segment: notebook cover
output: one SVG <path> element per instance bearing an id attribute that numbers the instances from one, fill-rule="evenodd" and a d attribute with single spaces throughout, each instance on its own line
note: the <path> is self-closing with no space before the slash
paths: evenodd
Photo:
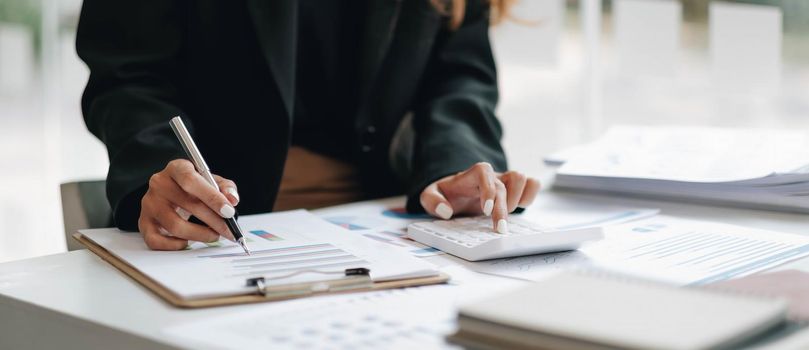
<path id="1" fill-rule="evenodd" d="M 747 293 L 755 295 L 777 297 L 785 298 L 789 302 L 788 311 L 788 317 L 793 320 L 798 321 L 809 321 L 809 273 L 797 270 L 782 270 L 784 271 L 771 272 L 756 274 L 745 277 L 723 281 L 707 285 L 704 287 L 743 293 Z"/>
<path id="2" fill-rule="evenodd" d="M 490 338 L 499 337 L 494 327 L 480 327 L 476 330 L 463 327 L 463 320 L 473 320 L 472 324 L 491 323 L 517 330 L 525 336 L 533 336 L 536 341 L 552 338 L 571 340 L 610 347 L 641 349 L 704 349 L 728 346 L 751 338 L 783 322 L 785 318 L 786 304 L 783 300 L 745 296 L 693 288 L 678 288 L 663 284 L 627 279 L 622 277 L 594 275 L 582 273 L 561 273 L 540 282 L 460 308 L 460 337 L 464 331 L 471 331 Z"/>

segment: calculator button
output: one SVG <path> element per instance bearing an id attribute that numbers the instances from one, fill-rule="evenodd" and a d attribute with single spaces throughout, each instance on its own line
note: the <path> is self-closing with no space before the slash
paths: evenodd
<path id="1" fill-rule="evenodd" d="M 468 217 L 411 224 L 408 229 L 409 238 L 463 258 L 472 261 L 521 255 L 547 253 L 562 250 L 574 249 L 584 242 L 601 239 L 603 235 L 602 228 L 595 227 L 587 231 L 577 230 L 569 235 L 563 235 L 561 243 L 556 239 L 552 242 L 545 242 L 544 233 L 563 233 L 570 230 L 548 228 L 542 225 L 517 217 L 508 217 L 510 232 L 503 235 L 494 231 L 491 217 Z M 517 244 L 508 244 L 513 240 Z"/>

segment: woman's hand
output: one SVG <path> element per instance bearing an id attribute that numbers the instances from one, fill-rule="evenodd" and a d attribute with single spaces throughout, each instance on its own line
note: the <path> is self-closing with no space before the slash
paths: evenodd
<path id="1" fill-rule="evenodd" d="M 497 232 L 504 233 L 508 232 L 507 215 L 512 212 L 518 207 L 526 207 L 533 202 L 540 188 L 539 182 L 535 179 L 527 177 L 521 173 L 513 171 L 497 174 L 489 163 L 482 162 L 476 164 L 467 170 L 454 175 L 447 176 L 433 183 L 425 188 L 420 196 L 421 205 L 429 214 L 444 219 L 450 219 L 454 214 L 483 215 L 492 216 L 493 226 Z"/>
<path id="2" fill-rule="evenodd" d="M 142 205 L 138 225 L 147 246 L 155 250 L 177 250 L 184 249 L 190 241 L 210 242 L 218 240 L 220 235 L 232 240 L 234 240 L 223 219 L 233 217 L 239 198 L 235 182 L 213 175 L 221 191 L 216 191 L 195 169 L 190 161 L 183 159 L 177 159 L 168 163 L 165 169 L 153 175 L 149 181 L 149 189 L 142 199 Z M 193 215 L 208 226 L 192 223 L 187 220 Z"/>

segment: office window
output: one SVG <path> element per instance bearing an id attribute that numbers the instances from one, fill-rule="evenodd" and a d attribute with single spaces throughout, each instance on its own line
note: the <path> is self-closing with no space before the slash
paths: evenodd
<path id="1" fill-rule="evenodd" d="M 539 0 L 519 2 L 514 16 L 538 23 L 533 26 L 511 22 L 493 31 L 502 89 L 500 115 L 506 126 L 506 146 L 513 165 L 540 172 L 542 156 L 559 148 L 592 139 L 613 124 L 667 125 L 672 124 L 740 127 L 809 128 L 809 63 L 809 3 L 799 0 L 766 1 L 648 0 Z"/>

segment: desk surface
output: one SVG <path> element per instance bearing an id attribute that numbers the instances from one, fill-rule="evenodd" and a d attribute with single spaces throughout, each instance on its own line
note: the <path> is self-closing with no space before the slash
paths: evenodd
<path id="1" fill-rule="evenodd" d="M 0 348 L 37 348 L 54 347 L 65 348 L 114 347 L 118 349 L 139 348 L 175 348 L 189 345 L 175 339 L 170 339 L 160 332 L 167 327 L 190 321 L 242 311 L 252 307 L 248 305 L 191 310 L 173 308 L 159 298 L 89 252 L 84 250 L 0 264 Z M 809 235 L 809 216 L 805 215 L 740 209 L 711 207 L 689 204 L 544 191 L 531 210 L 540 210 L 544 206 L 550 206 L 559 201 L 574 201 L 660 208 L 667 215 L 720 222 L 805 235 Z M 425 258 L 440 266 L 466 263 L 450 256 L 443 255 Z M 809 259 L 803 259 L 778 268 L 794 268 L 809 271 Z"/>

